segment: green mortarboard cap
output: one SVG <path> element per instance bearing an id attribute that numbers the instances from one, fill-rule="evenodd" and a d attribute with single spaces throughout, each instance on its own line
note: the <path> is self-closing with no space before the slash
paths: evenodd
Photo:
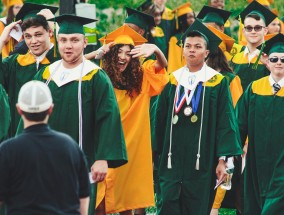
<path id="1" fill-rule="evenodd" d="M 138 11 L 144 11 L 148 9 L 150 5 L 151 7 L 152 3 L 153 5 L 152 0 L 147 0 L 145 1 L 139 6 L 137 8 Z"/>
<path id="2" fill-rule="evenodd" d="M 244 23 L 244 18 L 245 20 L 246 16 L 250 14 L 251 15 L 256 14 L 260 16 L 264 21 L 267 27 L 277 16 L 275 14 L 265 7 L 256 1 L 254 1 L 251 3 L 242 11 L 236 19 L 240 19 L 239 18 L 240 15 L 242 23 Z"/>
<path id="3" fill-rule="evenodd" d="M 40 4 L 28 3 L 24 3 L 23 7 L 20 10 L 16 16 L 16 20 L 20 20 L 24 21 L 26 19 L 36 17 L 38 12 L 39 12 L 43 9 L 49 9 L 54 15 L 58 9 L 58 7 L 48 5 Z"/>
<path id="4" fill-rule="evenodd" d="M 59 34 L 73 34 L 77 33 L 85 35 L 83 27 L 83 25 L 98 21 L 96 19 L 92 19 L 69 14 L 64 14 L 59 16 L 58 16 L 53 19 L 49 19 L 49 21 L 53 21 L 53 20 L 58 23 L 59 27 L 58 35 Z"/>
<path id="5" fill-rule="evenodd" d="M 263 50 L 263 52 L 269 55 L 272 53 L 284 53 L 284 35 L 280 33 L 278 34 L 277 34 L 273 37 L 265 42 L 265 46 Z"/>
<path id="6" fill-rule="evenodd" d="M 136 25 L 140 28 L 144 29 L 145 30 L 149 28 L 147 27 L 152 27 L 156 26 L 155 24 L 154 17 L 145 13 L 126 7 L 127 12 L 128 16 L 125 20 L 124 22 L 127 23 L 131 23 Z"/>
<path id="7" fill-rule="evenodd" d="M 204 6 L 199 13 L 197 17 L 197 18 L 202 19 L 203 24 L 204 23 L 207 23 L 212 22 L 217 24 L 223 26 L 230 16 L 232 12 L 224 10 L 211 7 L 207 6 Z"/>
<path id="8" fill-rule="evenodd" d="M 222 40 L 218 37 L 203 24 L 198 20 L 195 20 L 195 21 L 185 32 L 181 37 L 182 45 L 189 33 L 190 34 L 194 35 L 194 32 L 198 32 L 196 33 L 199 34 L 206 40 L 207 44 L 207 49 L 211 52 L 212 52 L 217 49 Z M 179 41 L 177 45 L 181 45 Z"/>

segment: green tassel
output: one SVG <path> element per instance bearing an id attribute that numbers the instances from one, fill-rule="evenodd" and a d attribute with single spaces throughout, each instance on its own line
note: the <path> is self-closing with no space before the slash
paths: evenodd
<path id="1" fill-rule="evenodd" d="M 262 44 L 261 49 L 256 61 L 252 67 L 252 69 L 257 70 L 258 64 L 258 63 L 263 52 L 263 50 L 266 44 L 265 45 L 265 40 Z"/>

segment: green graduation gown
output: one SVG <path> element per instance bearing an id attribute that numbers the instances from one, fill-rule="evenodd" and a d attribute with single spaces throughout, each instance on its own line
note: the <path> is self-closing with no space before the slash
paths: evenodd
<path id="1" fill-rule="evenodd" d="M 18 54 L 12 55 L 6 58 L 2 62 L 2 56 L 0 56 L 0 83 L 2 84 L 8 95 L 10 104 L 11 112 L 11 123 L 9 131 L 10 138 L 16 134 L 18 124 L 20 119 L 20 115 L 19 115 L 15 106 L 17 102 L 19 90 L 25 83 L 33 79 L 34 76 L 38 70 L 54 62 L 56 59 L 54 56 L 53 48 L 48 51 L 48 52 L 43 60 L 39 64 L 38 68 L 37 70 L 36 61 L 33 55 L 29 51 L 27 54 L 23 55 Z"/>
<path id="2" fill-rule="evenodd" d="M 216 181 L 216 175 L 215 171 L 218 163 L 218 157 L 223 156 L 234 156 L 242 153 L 239 142 L 239 134 L 234 111 L 228 86 L 228 80 L 219 73 L 206 82 L 204 102 L 204 114 L 201 143 L 200 148 L 200 170 L 195 169 L 198 150 L 198 144 L 201 120 L 202 98 L 204 91 L 203 87 L 197 113 L 198 121 L 192 124 L 190 117 L 184 115 L 185 103 L 177 114 L 179 118 L 177 123 L 172 125 L 172 136 L 171 157 L 172 169 L 167 168 L 170 139 L 170 132 L 172 121 L 173 104 L 176 90 L 177 80 L 171 77 L 171 82 L 167 85 L 157 101 L 155 127 L 155 145 L 153 148 L 160 157 L 159 164 L 159 181 L 161 196 L 161 202 L 159 202 L 158 215 L 190 215 L 188 214 L 200 215 L 209 214 L 211 209 L 215 194 L 214 189 Z"/>
<path id="3" fill-rule="evenodd" d="M 82 104 L 82 134 L 83 138 L 82 145 L 83 150 L 86 156 L 90 168 L 96 160 L 107 160 L 109 168 L 115 168 L 127 163 L 127 156 L 119 109 L 113 88 L 110 80 L 105 72 L 94 64 L 85 59 L 85 64 L 91 67 L 83 67 L 87 69 L 96 67 L 96 69 L 86 70 L 82 80 L 81 90 Z M 68 134 L 79 143 L 79 120 L 78 97 L 78 80 L 74 80 L 59 87 L 52 79 L 48 85 L 52 94 L 54 106 L 52 114 L 49 120 L 50 127 L 54 129 Z M 38 72 L 34 79 L 45 82 L 50 78 L 50 74 L 55 74 L 52 70 L 60 61 L 56 62 Z M 94 214 L 94 210 L 96 195 L 96 184 L 93 185 L 91 196 L 89 214 Z M 64 74 L 64 71 L 59 70 L 55 73 Z"/>
<path id="4" fill-rule="evenodd" d="M 261 214 L 268 191 L 268 187 L 275 167 L 275 163 L 283 151 L 283 144 L 284 135 L 282 126 L 284 119 L 284 98 L 284 87 L 275 95 L 273 95 L 272 88 L 269 81 L 269 75 L 252 83 L 247 89 L 237 104 L 236 108 L 242 144 L 244 144 L 248 135 L 248 150 L 246 158 L 246 167 L 244 171 L 244 215 Z M 278 213 L 270 213 L 274 215 Z"/>
<path id="5" fill-rule="evenodd" d="M 280 156 L 276 163 L 270 184 L 264 204 L 263 209 L 261 214 L 263 215 L 267 215 L 282 214 L 284 210 L 284 151 L 282 151 Z"/>
<path id="6" fill-rule="evenodd" d="M 0 142 L 6 137 L 8 133 L 8 129 L 10 124 L 10 109 L 9 104 L 8 97 L 2 85 L 0 83 Z"/>
<path id="7" fill-rule="evenodd" d="M 254 81 L 266 76 L 270 74 L 269 70 L 266 68 L 267 67 L 260 62 L 259 61 L 257 69 L 253 69 L 252 67 L 256 61 L 257 60 L 257 56 L 256 56 L 252 59 L 250 63 L 249 63 L 248 59 L 248 55 L 244 56 L 244 51 L 240 51 L 242 52 L 235 54 L 230 63 L 230 65 L 235 73 L 240 77 L 243 90 L 244 91 L 245 91 L 249 84 Z"/>

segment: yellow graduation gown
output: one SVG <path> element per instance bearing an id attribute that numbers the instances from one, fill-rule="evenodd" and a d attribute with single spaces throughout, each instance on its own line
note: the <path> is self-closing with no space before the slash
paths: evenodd
<path id="1" fill-rule="evenodd" d="M 141 93 L 132 98 L 127 95 L 125 90 L 115 89 L 115 92 L 119 107 L 121 116 L 128 156 L 128 162 L 126 165 L 113 169 L 109 169 L 106 180 L 98 184 L 97 193 L 97 207 L 105 196 L 106 213 L 114 213 L 131 209 L 148 207 L 154 205 L 153 175 L 151 141 L 150 130 L 150 119 L 149 115 L 150 101 L 151 97 L 157 95 L 161 92 L 168 81 L 168 76 L 165 69 L 155 73 L 155 69 L 154 67 L 155 61 L 149 60 L 143 64 L 143 70 L 144 72 Z"/>

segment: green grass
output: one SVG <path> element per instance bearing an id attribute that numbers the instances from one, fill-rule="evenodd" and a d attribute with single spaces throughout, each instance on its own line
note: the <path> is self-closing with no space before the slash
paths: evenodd
<path id="1" fill-rule="evenodd" d="M 219 215 L 236 215 L 236 210 L 232 209 L 221 208 L 219 211 Z"/>

